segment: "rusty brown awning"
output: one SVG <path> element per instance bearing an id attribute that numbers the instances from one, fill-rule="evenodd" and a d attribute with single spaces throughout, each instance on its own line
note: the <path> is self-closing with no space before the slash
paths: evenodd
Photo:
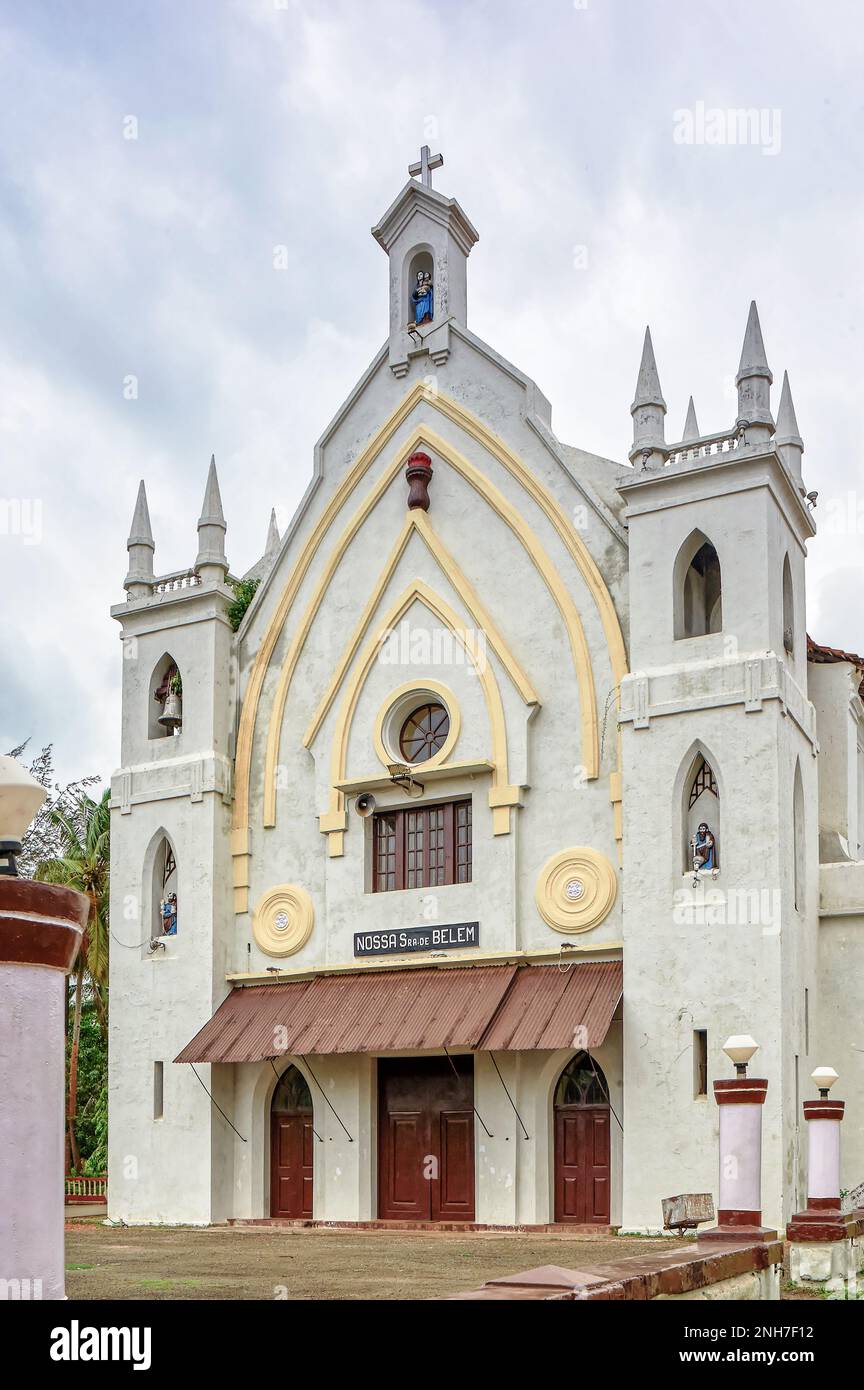
<path id="1" fill-rule="evenodd" d="M 566 1047 L 596 1048 L 603 1042 L 623 991 L 623 970 L 621 961 L 570 963 L 567 968 L 556 965 L 530 966 L 519 968 L 501 1007 L 483 1035 L 480 1048 L 487 1051 L 520 1050 L 553 1050 Z"/>
<path id="2" fill-rule="evenodd" d="M 563 971 L 556 966 L 477 966 L 354 972 L 286 983 L 235 987 L 208 1022 L 174 1060 L 181 1062 L 231 1063 L 263 1060 L 277 1056 L 417 1050 L 455 1046 L 481 1050 L 553 1049 L 566 1046 L 599 1046 L 621 996 L 621 962 L 573 964 Z M 578 1025 L 584 1025 L 584 1042 L 576 1041 Z"/>

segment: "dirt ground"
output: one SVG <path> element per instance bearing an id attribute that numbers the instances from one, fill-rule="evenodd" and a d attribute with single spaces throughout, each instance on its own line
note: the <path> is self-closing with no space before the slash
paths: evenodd
<path id="1" fill-rule="evenodd" d="M 312 1228 L 263 1230 L 252 1228 L 106 1228 L 98 1220 L 69 1222 L 66 1228 L 66 1285 L 69 1299 L 127 1299 L 198 1300 L 283 1298 L 293 1300 L 432 1299 L 478 1286 L 489 1278 L 549 1263 L 578 1268 L 656 1249 L 657 1239 L 478 1233 L 472 1235 L 353 1231 Z"/>

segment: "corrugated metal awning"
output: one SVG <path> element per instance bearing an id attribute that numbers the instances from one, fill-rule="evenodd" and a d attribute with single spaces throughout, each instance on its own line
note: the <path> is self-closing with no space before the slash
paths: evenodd
<path id="1" fill-rule="evenodd" d="M 236 987 L 175 1060 L 181 1062 L 231 1063 L 262 1060 L 279 1056 L 417 1050 L 456 1046 L 480 1050 L 527 1050 L 579 1046 L 597 1047 L 602 1042 L 621 995 L 621 962 L 572 964 L 565 971 L 556 966 L 475 966 L 354 972 L 286 983 Z M 584 1042 L 576 1039 L 579 1024 L 585 1025 Z"/>
<path id="2" fill-rule="evenodd" d="M 482 1037 L 480 1048 L 487 1051 L 552 1050 L 567 1047 L 596 1048 L 603 1042 L 623 991 L 623 970 L 621 961 L 570 963 L 566 968 L 555 965 L 526 966 L 519 969 L 500 1010 Z"/>
<path id="3" fill-rule="evenodd" d="M 286 1054 L 296 1055 L 371 1052 L 462 1046 L 475 1048 L 500 1004 L 516 972 L 514 965 L 364 972 L 318 977 L 309 981 L 235 989 L 200 1032 L 181 1052 L 175 1061 L 232 1062 L 259 1060 Z"/>

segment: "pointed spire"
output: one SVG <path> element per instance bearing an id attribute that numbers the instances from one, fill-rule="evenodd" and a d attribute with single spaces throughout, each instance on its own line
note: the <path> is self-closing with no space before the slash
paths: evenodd
<path id="1" fill-rule="evenodd" d="M 697 421 L 693 397 L 691 394 L 689 400 L 683 434 L 682 437 L 682 442 L 691 442 L 699 439 L 700 433 Z"/>
<path id="2" fill-rule="evenodd" d="M 215 455 L 211 455 L 201 516 L 198 521 L 199 528 L 204 524 L 221 526 L 224 530 L 226 526 L 222 505 L 215 462 Z"/>
<path id="3" fill-rule="evenodd" d="M 793 471 L 800 475 L 801 471 L 801 459 L 804 449 L 803 439 L 800 434 L 788 378 L 788 373 L 784 371 L 774 444 L 780 451 L 782 456 Z"/>
<path id="4" fill-rule="evenodd" d="M 663 398 L 654 353 L 650 329 L 646 327 L 641 360 L 637 379 L 636 394 L 630 411 L 633 421 L 633 444 L 629 453 L 630 460 L 635 466 L 637 459 L 641 460 L 641 471 L 652 470 L 665 466 L 669 451 L 665 444 L 664 423 L 666 404 Z"/>
<path id="5" fill-rule="evenodd" d="M 767 360 L 756 302 L 752 300 L 750 305 L 738 372 L 738 376 L 762 374 L 773 380 Z"/>
<path id="6" fill-rule="evenodd" d="M 140 480 L 129 538 L 127 545 L 143 545 L 155 549 L 144 480 Z"/>
<path id="7" fill-rule="evenodd" d="M 665 414 L 666 404 L 662 395 L 650 331 L 650 327 L 646 327 L 641 361 L 638 375 L 634 406 L 651 405 L 661 406 Z"/>
<path id="8" fill-rule="evenodd" d="M 225 553 L 224 541 L 226 528 L 215 462 L 215 456 L 211 456 L 202 510 L 198 523 L 199 552 L 194 566 L 204 583 L 212 582 L 223 583 L 228 571 L 228 564 Z"/>
<path id="9" fill-rule="evenodd" d="M 774 427 L 770 409 L 770 389 L 773 379 L 767 360 L 756 303 L 751 301 L 736 381 L 738 392 L 738 416 L 736 424 L 745 431 L 745 442 L 749 445 L 767 445 Z"/>
<path id="10" fill-rule="evenodd" d="M 277 524 L 275 508 L 272 508 L 271 512 L 264 554 L 265 558 L 273 556 L 278 550 L 281 544 L 281 540 Z"/>
<path id="11" fill-rule="evenodd" d="M 129 568 L 124 584 L 130 599 L 145 597 L 152 593 L 154 578 L 153 558 L 155 549 L 144 481 L 140 480 L 127 547 L 129 558 Z"/>

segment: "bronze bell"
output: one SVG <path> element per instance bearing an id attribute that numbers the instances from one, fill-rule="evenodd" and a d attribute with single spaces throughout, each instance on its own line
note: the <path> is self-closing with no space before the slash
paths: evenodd
<path id="1" fill-rule="evenodd" d="M 157 721 L 162 726 L 171 731 L 182 726 L 182 706 L 181 697 L 178 693 L 169 692 L 166 696 L 162 712 Z"/>

